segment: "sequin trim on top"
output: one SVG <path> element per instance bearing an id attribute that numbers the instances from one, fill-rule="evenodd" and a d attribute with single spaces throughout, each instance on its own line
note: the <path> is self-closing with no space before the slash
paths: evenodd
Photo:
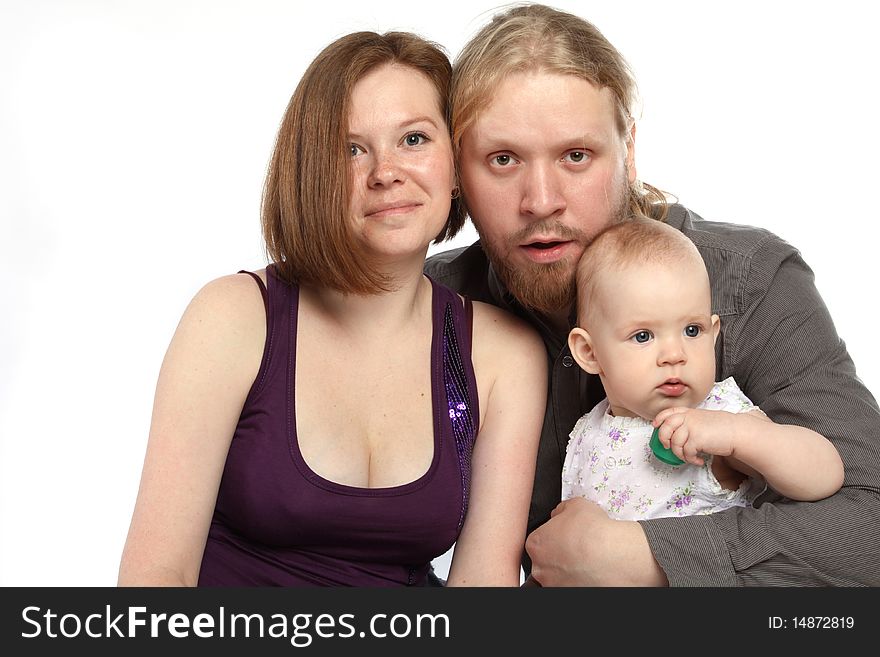
<path id="1" fill-rule="evenodd" d="M 444 379 L 449 415 L 459 461 L 459 467 L 462 480 L 462 505 L 459 523 L 460 530 L 468 507 L 471 460 L 471 454 L 475 437 L 475 425 L 473 419 L 465 367 L 459 347 L 454 325 L 452 308 L 448 303 L 445 310 L 443 334 L 443 355 Z"/>

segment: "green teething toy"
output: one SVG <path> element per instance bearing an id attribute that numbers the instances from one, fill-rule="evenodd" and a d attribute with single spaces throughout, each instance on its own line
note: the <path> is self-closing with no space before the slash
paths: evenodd
<path id="1" fill-rule="evenodd" d="M 655 428 L 652 433 L 650 441 L 650 446 L 655 456 L 663 462 L 673 466 L 677 466 L 685 462 L 679 458 L 669 449 L 665 448 L 659 439 L 658 428 Z"/>

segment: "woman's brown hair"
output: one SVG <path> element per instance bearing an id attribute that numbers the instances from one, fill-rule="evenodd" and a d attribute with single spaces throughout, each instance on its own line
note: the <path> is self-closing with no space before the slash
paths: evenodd
<path id="1" fill-rule="evenodd" d="M 267 253 L 282 278 L 289 282 L 306 282 L 327 286 L 346 293 L 371 294 L 390 289 L 390 281 L 371 265 L 360 242 L 354 237 L 349 208 L 351 192 L 350 153 L 347 135 L 351 93 L 356 83 L 372 70 L 383 64 L 397 64 L 410 67 L 426 76 L 435 87 L 442 115 L 449 126 L 448 98 L 451 75 L 450 62 L 441 47 L 414 34 L 398 32 L 384 33 L 358 32 L 341 37 L 326 47 L 311 63 L 294 91 L 280 126 L 265 183 L 262 204 L 262 228 Z M 463 225 L 466 214 L 459 198 L 453 198 L 447 222 L 434 241 L 442 241 L 455 235 Z"/>

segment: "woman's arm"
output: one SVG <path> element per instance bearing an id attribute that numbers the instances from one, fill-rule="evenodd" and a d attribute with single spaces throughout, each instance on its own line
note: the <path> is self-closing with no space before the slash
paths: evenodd
<path id="1" fill-rule="evenodd" d="M 119 586 L 195 586 L 227 453 L 243 404 L 261 363 L 266 328 L 265 311 L 259 290 L 248 276 L 228 276 L 209 283 L 195 296 L 182 317 L 164 359 L 157 384 L 150 433 L 138 495 L 119 570 Z"/>
<path id="2" fill-rule="evenodd" d="M 451 586 L 518 586 L 520 582 L 520 567 L 535 469 L 537 450 L 546 402 L 547 356 L 542 342 L 535 332 L 521 321 L 491 306 L 475 302 L 473 360 L 479 388 L 482 418 L 472 457 L 471 490 L 469 506 L 463 528 L 456 544 L 447 584 Z"/>

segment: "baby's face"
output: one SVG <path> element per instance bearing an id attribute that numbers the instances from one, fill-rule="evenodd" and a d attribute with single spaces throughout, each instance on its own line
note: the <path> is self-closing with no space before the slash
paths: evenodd
<path id="1" fill-rule="evenodd" d="M 591 336 L 605 389 L 613 414 L 625 416 L 639 416 L 650 420 L 663 409 L 676 406 L 694 407 L 704 400 L 713 385 L 715 376 L 714 342 L 720 328 L 717 316 L 711 315 L 711 297 L 708 278 L 702 263 L 695 258 L 674 264 L 634 264 L 617 271 L 604 272 L 595 295 L 595 306 L 589 316 L 589 326 L 585 327 Z"/>

